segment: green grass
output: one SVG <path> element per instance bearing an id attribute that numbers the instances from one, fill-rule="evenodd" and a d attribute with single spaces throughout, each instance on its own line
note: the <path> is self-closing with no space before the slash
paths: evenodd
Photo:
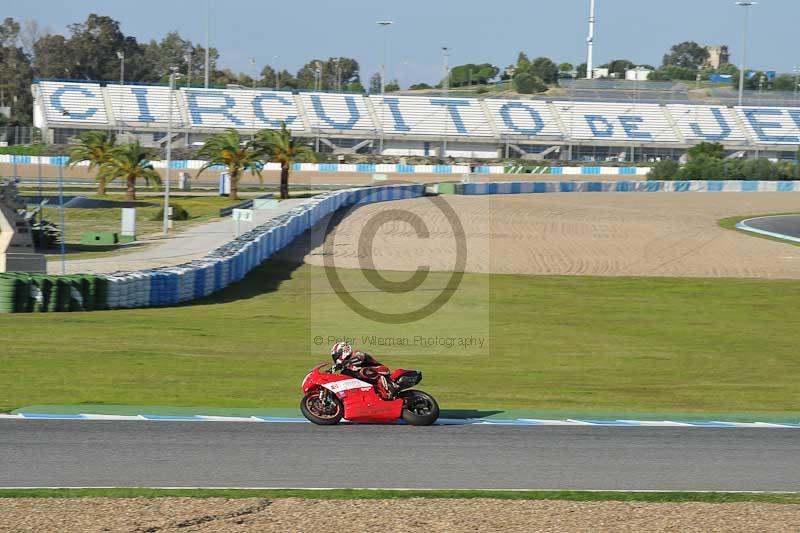
<path id="1" fill-rule="evenodd" d="M 406 490 L 325 489 L 321 490 L 279 489 L 150 489 L 143 488 L 91 489 L 0 489 L 0 498 L 85 498 L 90 497 L 137 498 L 189 497 L 198 498 L 227 498 L 231 499 L 252 498 L 277 499 L 282 498 L 329 499 L 339 500 L 364 499 L 454 498 L 461 499 L 487 498 L 509 500 L 557 500 L 585 502 L 598 501 L 632 501 L 652 503 L 675 502 L 733 503 L 748 502 L 787 504 L 800 504 L 800 493 L 790 493 L 660 492 L 564 491 L 448 490 Z"/>
<path id="2" fill-rule="evenodd" d="M 800 402 L 798 342 L 800 338 L 800 282 L 758 280 L 553 277 L 467 275 L 453 299 L 431 319 L 409 326 L 376 325 L 345 311 L 335 294 L 320 285 L 323 268 L 270 262 L 211 299 L 182 307 L 66 314 L 0 315 L 3 348 L 0 352 L 0 412 L 34 404 L 100 404 L 261 408 L 297 408 L 300 380 L 314 363 L 327 360 L 327 342 L 317 347 L 311 340 L 316 333 L 358 333 L 384 335 L 480 335 L 490 329 L 488 350 L 433 349 L 413 347 L 371 347 L 355 340 L 392 367 L 421 368 L 425 374 L 424 389 L 437 396 L 444 409 L 508 409 L 627 413 L 729 413 L 798 416 Z M 343 281 L 369 303 L 399 308 L 413 303 L 422 291 L 393 295 L 370 290 L 360 271 L 340 270 Z M 431 274 L 430 284 L 444 286 L 445 274 Z"/>
<path id="3" fill-rule="evenodd" d="M 800 246 L 800 243 L 765 235 L 743 230 L 736 227 L 739 222 L 749 219 L 769 216 L 792 215 L 799 214 L 795 212 L 793 213 L 781 213 L 763 214 L 743 216 L 737 216 L 729 217 L 718 220 L 718 225 L 723 228 L 732 230 L 751 236 L 795 246 Z"/>
<path id="4" fill-rule="evenodd" d="M 72 209 L 64 209 L 66 242 L 70 244 L 78 244 L 82 233 L 90 231 L 119 231 L 121 222 L 121 208 L 93 209 Z M 179 204 L 189 212 L 190 219 L 185 221 L 174 221 L 175 230 L 180 231 L 192 225 L 210 220 L 219 216 L 219 209 L 240 202 L 225 197 L 209 196 L 171 195 L 171 203 Z M 160 232 L 162 227 L 162 219 L 154 219 L 160 211 L 161 198 L 140 197 L 139 202 L 157 204 L 151 207 L 137 207 L 137 234 L 143 236 Z M 44 217 L 57 224 L 61 223 L 59 208 L 44 208 Z M 104 196 L 88 195 L 92 198 L 114 201 L 124 201 L 124 195 L 110 195 Z"/>

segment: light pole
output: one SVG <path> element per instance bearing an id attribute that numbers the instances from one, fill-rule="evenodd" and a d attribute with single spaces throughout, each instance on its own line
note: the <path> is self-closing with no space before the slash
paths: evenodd
<path id="1" fill-rule="evenodd" d="M 250 58 L 249 60 L 252 68 L 253 75 L 252 84 L 252 88 L 255 89 L 256 87 L 256 78 L 258 74 L 256 68 L 256 62 L 254 58 Z"/>
<path id="2" fill-rule="evenodd" d="M 117 56 L 120 61 L 120 70 L 119 107 L 119 112 L 121 114 L 117 117 L 118 125 L 118 132 L 121 136 L 123 127 L 121 117 L 122 117 L 123 101 L 124 72 L 125 56 L 124 51 L 117 51 Z"/>
<path id="3" fill-rule="evenodd" d="M 380 21 L 376 23 L 384 28 L 383 35 L 383 58 L 381 68 L 381 95 L 383 96 L 385 93 L 385 72 L 386 68 L 387 48 L 387 39 L 388 27 L 395 22 L 387 20 Z"/>
<path id="4" fill-rule="evenodd" d="M 275 56 L 273 56 L 275 68 L 276 84 L 275 90 L 280 90 L 280 75 L 278 61 L 278 57 L 276 54 Z"/>
<path id="5" fill-rule="evenodd" d="M 206 0 L 206 16 L 205 39 L 205 57 L 204 80 L 204 86 L 207 90 L 209 88 L 210 54 L 209 44 L 210 22 L 210 0 Z"/>
<path id="6" fill-rule="evenodd" d="M 172 155 L 171 151 L 172 139 L 172 119 L 173 103 L 175 83 L 178 67 L 170 67 L 168 105 L 168 127 L 167 131 L 166 164 L 166 172 L 164 194 L 163 221 L 163 233 L 166 237 L 169 232 L 169 225 L 170 209 L 169 205 L 170 197 L 170 191 L 171 159 Z"/>
<path id="7" fill-rule="evenodd" d="M 192 51 L 190 50 L 185 54 L 184 59 L 187 64 L 187 76 L 186 87 L 189 88 L 191 87 L 192 65 Z"/>
<path id="8" fill-rule="evenodd" d="M 586 79 L 593 79 L 593 57 L 594 37 L 595 15 L 595 0 L 590 0 L 589 30 L 589 34 L 587 38 L 587 64 Z"/>
<path id="9" fill-rule="evenodd" d="M 442 47 L 442 57 L 443 77 L 442 86 L 445 99 L 449 96 L 449 68 L 448 64 L 449 52 L 450 51 L 448 47 Z M 447 135 L 448 125 L 447 121 L 448 117 L 446 112 L 445 114 L 444 121 L 444 134 L 443 141 L 442 158 L 446 158 L 447 146 Z"/>
<path id="10" fill-rule="evenodd" d="M 800 66 L 795 66 L 793 70 L 794 70 L 794 85 L 793 89 L 794 93 L 794 98 L 796 101 L 798 94 L 798 89 L 800 86 Z"/>
<path id="11" fill-rule="evenodd" d="M 746 75 L 747 49 L 748 21 L 749 23 L 749 7 L 757 4 L 757 2 L 748 0 L 743 0 L 735 2 L 736 5 L 744 8 L 744 24 L 743 35 L 742 58 L 740 73 L 738 99 L 738 105 L 742 107 L 743 103 L 744 79 Z"/>

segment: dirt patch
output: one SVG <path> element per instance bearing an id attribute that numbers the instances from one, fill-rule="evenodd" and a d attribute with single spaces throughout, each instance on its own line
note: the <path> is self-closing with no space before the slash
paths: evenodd
<path id="1" fill-rule="evenodd" d="M 785 505 L 754 503 L 719 504 L 687 503 L 524 501 L 481 499 L 464 500 L 424 499 L 394 500 L 305 500 L 296 498 L 272 500 L 252 499 L 230 500 L 226 499 L 156 498 L 113 499 L 105 498 L 51 499 L 0 499 L 0 532 L 158 532 L 181 531 L 191 532 L 352 531 L 609 531 L 681 531 L 685 532 L 728 531 L 796 531 L 800 529 L 800 505 Z"/>
<path id="2" fill-rule="evenodd" d="M 459 196 L 438 197 L 454 209 L 463 228 L 468 251 L 467 272 L 554 275 L 716 277 L 800 279 L 800 247 L 754 237 L 718 227 L 718 220 L 729 216 L 797 211 L 800 207 L 800 196 L 789 193 L 558 193 L 537 195 Z M 370 255 L 377 269 L 412 271 L 425 264 L 433 270 L 452 270 L 456 255 L 456 233 L 440 209 L 428 198 L 365 205 L 351 212 L 337 227 L 332 256 L 336 267 L 359 268 Z M 322 246 L 316 246 L 308 253 L 298 245 L 284 251 L 282 257 L 323 265 Z M 370 249 L 362 236 L 364 227 L 379 214 L 393 210 L 392 220 L 379 228 Z M 424 221 L 430 235 L 421 239 L 411 224 L 415 217 Z"/>

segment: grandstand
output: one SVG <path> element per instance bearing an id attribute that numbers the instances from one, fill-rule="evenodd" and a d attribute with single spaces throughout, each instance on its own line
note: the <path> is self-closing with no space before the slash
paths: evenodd
<path id="1" fill-rule="evenodd" d="M 226 128 L 235 128 L 247 135 L 263 128 L 277 128 L 284 122 L 295 134 L 315 144 L 319 150 L 338 154 L 361 153 L 401 156 L 428 156 L 487 159 L 504 157 L 639 160 L 680 156 L 688 147 L 703 141 L 721 142 L 729 153 L 743 155 L 750 153 L 779 158 L 794 158 L 800 142 L 800 106 L 732 106 L 697 104 L 679 99 L 674 103 L 655 103 L 636 99 L 616 101 L 559 97 L 555 99 L 474 98 L 396 95 L 372 95 L 262 90 L 180 88 L 174 92 L 172 122 L 174 147 L 191 145 Z M 167 142 L 169 91 L 165 87 L 40 80 L 33 85 L 35 125 L 41 129 L 47 142 L 65 144 L 85 129 L 105 129 L 128 132 L 139 137 L 144 144 L 164 146 Z M 665 85 L 664 92 L 675 91 Z"/>

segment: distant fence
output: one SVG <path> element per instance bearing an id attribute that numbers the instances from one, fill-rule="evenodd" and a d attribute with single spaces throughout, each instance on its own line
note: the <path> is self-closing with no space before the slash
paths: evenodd
<path id="1" fill-rule="evenodd" d="M 338 173 L 443 174 L 490 174 L 523 173 L 569 175 L 632 175 L 641 176 L 649 173 L 650 167 L 573 166 L 525 165 L 482 165 L 478 166 L 462 165 L 422 165 L 400 164 L 373 164 L 365 163 L 351 164 L 329 163 L 294 163 L 291 171 Z M 44 165 L 67 166 L 68 156 L 34 156 L 1 154 L 0 164 L 25 165 Z M 198 169 L 207 162 L 199 160 L 173 160 L 170 165 L 170 169 Z M 268 162 L 262 169 L 266 171 L 280 171 L 280 163 Z M 166 161 L 152 161 L 154 168 L 166 168 Z M 223 166 L 213 166 L 213 170 L 224 170 Z M 80 166 L 88 166 L 88 163 L 81 163 Z"/>
<path id="2" fill-rule="evenodd" d="M 453 191 L 457 194 L 470 195 L 519 194 L 588 192 L 752 192 L 800 192 L 800 181 L 718 181 L 693 180 L 689 181 L 627 181 L 605 182 L 601 181 L 535 182 L 456 183 Z"/>

